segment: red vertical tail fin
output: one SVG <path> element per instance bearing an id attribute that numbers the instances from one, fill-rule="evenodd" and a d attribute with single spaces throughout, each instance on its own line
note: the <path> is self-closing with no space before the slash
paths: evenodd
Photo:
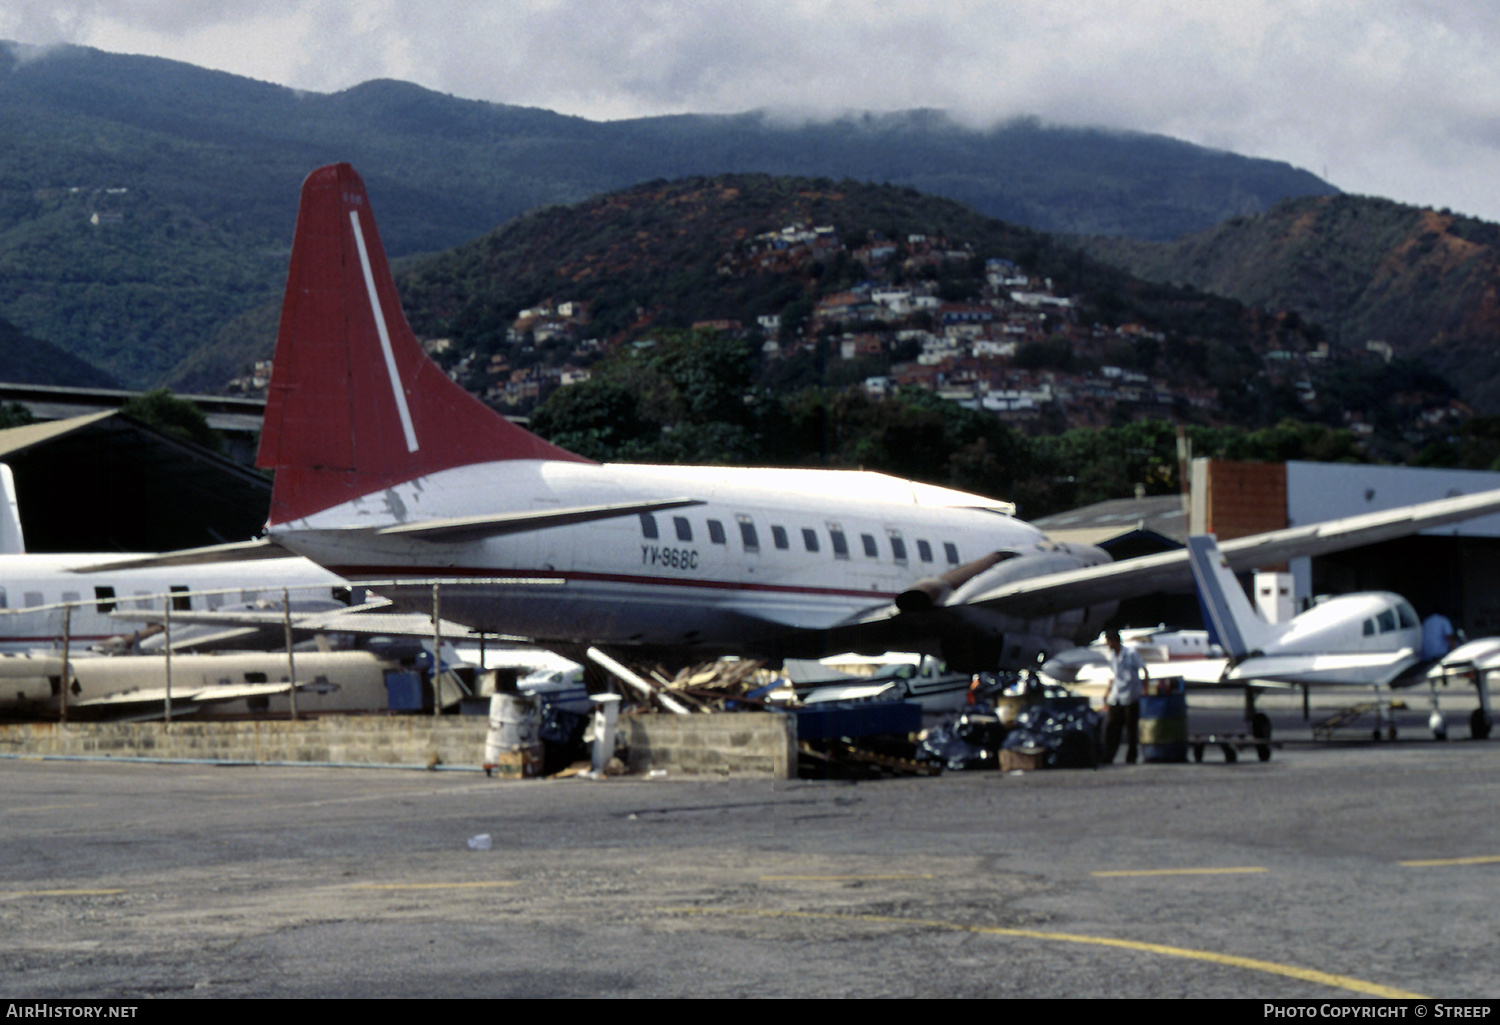
<path id="1" fill-rule="evenodd" d="M 405 319 L 361 179 L 347 163 L 318 168 L 304 182 L 256 466 L 276 469 L 270 517 L 271 524 L 290 521 L 423 475 L 467 464 L 514 459 L 586 460 L 550 444 L 499 416 L 460 387 L 425 355 Z"/>

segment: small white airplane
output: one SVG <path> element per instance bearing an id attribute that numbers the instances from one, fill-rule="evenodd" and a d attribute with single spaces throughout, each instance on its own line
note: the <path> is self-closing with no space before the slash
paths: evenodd
<path id="1" fill-rule="evenodd" d="M 1247 685 L 1247 711 L 1253 712 L 1252 684 L 1319 686 L 1337 685 L 1373 688 L 1381 722 L 1374 733 L 1395 739 L 1395 724 L 1386 718 L 1387 702 L 1381 701 L 1380 688 L 1429 684 L 1433 711 L 1428 723 L 1437 737 L 1446 737 L 1446 724 L 1439 709 L 1438 686 L 1458 682 L 1474 684 L 1480 701 L 1470 718 L 1471 736 L 1485 740 L 1491 724 L 1487 686 L 1489 672 L 1500 669 L 1500 637 L 1467 643 L 1431 665 L 1422 659 L 1423 629 L 1414 609 L 1402 596 L 1389 592 L 1361 592 L 1327 598 L 1283 624 L 1270 624 L 1255 612 L 1211 535 L 1187 539 L 1192 568 L 1210 633 L 1229 656 L 1218 676 L 1218 682 Z M 1194 683 L 1193 672 L 1174 665 L 1173 672 Z M 1202 669 L 1211 675 L 1215 664 L 1205 661 Z"/>
<path id="2" fill-rule="evenodd" d="M 1254 609 L 1212 536 L 1201 535 L 1188 538 L 1189 559 L 1210 634 L 1229 658 L 1221 679 L 1225 682 L 1257 680 L 1291 684 L 1323 685 L 1388 686 L 1420 660 L 1423 630 L 1414 610 L 1402 596 L 1388 592 L 1361 592 L 1327 598 L 1283 624 L 1268 623 Z"/>
<path id="3" fill-rule="evenodd" d="M 257 463 L 276 472 L 266 539 L 178 554 L 178 562 L 295 551 L 351 581 L 373 586 L 402 609 L 430 612 L 439 586 L 442 616 L 479 631 L 524 636 L 579 661 L 586 646 L 682 661 L 726 654 L 814 658 L 838 652 L 917 651 L 941 656 L 955 672 L 1020 668 L 1096 635 L 1124 597 L 1191 585 L 1186 553 L 1174 552 L 1114 563 L 1101 548 L 1054 543 L 998 500 L 868 472 L 724 467 L 601 465 L 552 445 L 492 412 L 427 359 L 403 316 L 363 183 L 351 167 L 343 163 L 316 170 L 304 183 Z M 1235 540 L 1223 547 L 1232 565 L 1243 568 L 1370 543 L 1500 509 L 1500 491 Z"/>

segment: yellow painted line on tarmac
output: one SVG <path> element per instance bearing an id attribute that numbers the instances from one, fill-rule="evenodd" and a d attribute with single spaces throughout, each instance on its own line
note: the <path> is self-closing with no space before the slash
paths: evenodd
<path id="1" fill-rule="evenodd" d="M 1200 867 L 1194 868 L 1143 870 L 1113 870 L 1095 871 L 1090 874 L 1096 877 L 1123 877 L 1236 874 L 1247 874 L 1264 873 L 1269 870 L 1264 867 Z"/>
<path id="2" fill-rule="evenodd" d="M 1297 979 L 1375 997 L 1394 999 L 1429 999 L 1422 995 L 1346 976 L 1256 959 L 1152 943 L 1095 936 L 998 927 L 979 926 L 934 920 L 872 915 L 743 909 L 720 909 L 696 907 L 658 908 L 665 913 L 744 916 L 854 921 L 944 929 L 986 935 L 1110 947 L 1211 963 Z"/>
<path id="3" fill-rule="evenodd" d="M 127 892 L 122 889 L 60 889 L 54 890 L 19 891 L 0 892 L 0 898 L 49 897 L 72 896 L 92 896 L 115 895 Z"/>
<path id="4" fill-rule="evenodd" d="M 1403 867 L 1441 867 L 1500 863 L 1500 855 L 1494 856 L 1480 856 L 1446 859 L 1418 860 L 1402 861 L 1397 864 Z"/>
<path id="5" fill-rule="evenodd" d="M 372 884 L 354 884 L 349 888 L 359 890 L 388 891 L 417 890 L 466 889 L 497 888 L 510 887 L 520 885 L 519 881 L 490 881 L 486 882 L 450 882 L 428 883 Z"/>
<path id="6" fill-rule="evenodd" d="M 761 882 L 805 881 L 884 881 L 907 880 L 930 880 L 936 877 L 930 874 L 919 874 L 811 875 L 770 875 L 758 877 Z"/>

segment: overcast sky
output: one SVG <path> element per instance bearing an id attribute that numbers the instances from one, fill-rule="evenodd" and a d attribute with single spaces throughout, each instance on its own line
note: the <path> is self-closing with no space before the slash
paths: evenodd
<path id="1" fill-rule="evenodd" d="M 125 0 L 5 0 L 0 7 L 0 38 L 36 44 L 71 42 L 117 52 L 157 55 L 314 91 L 335 91 L 375 77 L 399 78 L 462 97 L 541 107 L 596 119 L 679 112 L 727 112 L 764 108 L 814 116 L 845 111 L 938 107 L 978 124 L 1029 113 L 1054 122 L 1157 132 L 1243 154 L 1285 160 L 1325 177 L 1341 189 L 1500 219 L 1500 5 L 1486 0 L 958 0 L 921 4 L 888 0 Z"/>

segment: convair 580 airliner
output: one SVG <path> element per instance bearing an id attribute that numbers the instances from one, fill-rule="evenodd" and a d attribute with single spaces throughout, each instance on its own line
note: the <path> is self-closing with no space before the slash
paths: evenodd
<path id="1" fill-rule="evenodd" d="M 942 655 L 959 670 L 1020 666 L 1094 636 L 1122 597 L 1192 585 L 1184 552 L 1114 563 L 1100 548 L 1056 544 L 994 499 L 867 472 L 598 464 L 550 444 L 490 411 L 428 360 L 404 319 L 363 183 L 348 164 L 313 171 L 303 189 L 257 465 L 276 470 L 266 542 L 306 556 L 351 581 L 381 581 L 379 592 L 411 610 L 431 610 L 434 583 L 441 585 L 441 616 L 477 629 L 531 637 L 546 645 L 574 651 L 581 645 L 684 656 L 735 652 L 765 656 L 816 656 L 832 650 L 920 650 Z M 1237 569 L 1361 544 L 1500 509 L 1500 492 L 1233 541 L 1223 551 Z"/>

